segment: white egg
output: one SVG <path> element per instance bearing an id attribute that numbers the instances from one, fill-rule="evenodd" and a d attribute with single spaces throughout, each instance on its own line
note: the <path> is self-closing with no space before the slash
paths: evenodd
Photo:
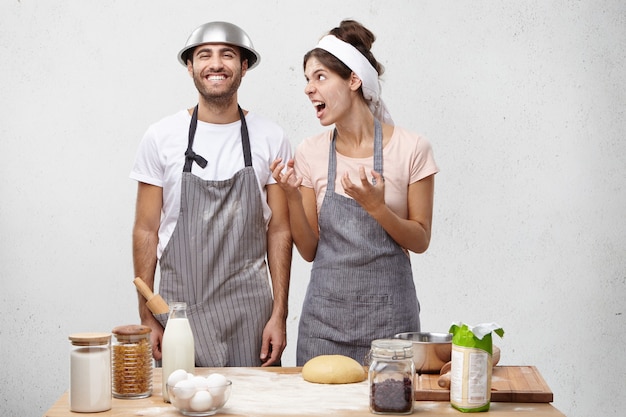
<path id="1" fill-rule="evenodd" d="M 179 381 L 187 379 L 187 372 L 183 369 L 179 369 L 174 371 L 169 375 L 169 376 L 167 380 L 167 384 L 171 386 L 175 386 Z"/>
<path id="2" fill-rule="evenodd" d="M 208 387 L 208 382 L 206 378 L 201 376 L 195 376 L 189 380 L 193 382 L 198 390 L 206 390 Z"/>
<path id="3" fill-rule="evenodd" d="M 207 391 L 201 390 L 202 391 L 197 391 L 191 399 L 189 404 L 191 409 L 198 412 L 207 411 L 213 406 L 213 399 L 211 394 Z"/>
<path id="4" fill-rule="evenodd" d="M 178 398 L 182 400 L 186 400 L 192 398 L 197 390 L 195 384 L 193 380 L 184 379 L 180 381 L 174 386 L 173 391 L 174 395 Z"/>
<path id="5" fill-rule="evenodd" d="M 206 377 L 207 382 L 207 386 L 210 388 L 220 388 L 223 393 L 226 388 L 226 383 L 227 385 L 228 381 L 224 375 L 220 374 L 212 374 Z"/>
<path id="6" fill-rule="evenodd" d="M 189 398 L 183 399 L 179 397 L 174 396 L 170 396 L 170 401 L 172 405 L 174 405 L 177 409 L 184 410 L 189 410 L 189 404 L 190 400 Z"/>
<path id="7" fill-rule="evenodd" d="M 224 393 L 227 387 L 228 381 L 224 375 L 220 374 L 212 374 L 207 377 L 207 382 L 209 391 L 213 397 L 213 402 L 217 405 L 224 403 Z"/>

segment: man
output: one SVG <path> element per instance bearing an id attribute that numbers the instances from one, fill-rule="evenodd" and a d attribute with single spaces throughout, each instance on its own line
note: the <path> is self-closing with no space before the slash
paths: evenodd
<path id="1" fill-rule="evenodd" d="M 243 75 L 259 63 L 260 58 L 247 34 L 240 27 L 224 22 L 209 22 L 193 31 L 177 58 L 186 67 L 199 93 L 198 105 L 191 109 L 185 109 L 150 126 L 141 142 L 130 177 L 138 181 L 136 216 L 133 231 L 133 252 L 134 272 L 153 289 L 157 259 L 160 267 L 160 295 L 167 301 L 185 301 L 195 340 L 196 366 L 261 366 L 278 365 L 286 343 L 286 321 L 292 245 L 285 196 L 273 179 L 269 166 L 278 156 L 286 160 L 291 156 L 290 144 L 279 126 L 255 113 L 244 111 L 238 105 L 237 94 Z M 153 356 L 158 361 L 161 357 L 160 344 L 168 314 L 153 315 L 148 309 L 144 298 L 139 295 L 139 310 L 142 324 L 152 327 Z"/>

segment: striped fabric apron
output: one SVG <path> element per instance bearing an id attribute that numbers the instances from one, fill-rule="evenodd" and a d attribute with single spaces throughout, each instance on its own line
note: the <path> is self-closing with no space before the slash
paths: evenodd
<path id="1" fill-rule="evenodd" d="M 370 349 L 371 340 L 392 337 L 396 333 L 420 330 L 419 307 L 409 258 L 403 250 L 369 214 L 354 199 L 335 193 L 336 161 L 336 129 L 330 145 L 327 188 L 319 216 L 319 240 L 300 320 L 297 347 L 297 365 L 301 366 L 314 356 L 328 354 L 340 354 L 351 357 L 361 363 Z M 379 122 L 375 119 L 374 169 L 383 175 L 383 159 L 382 130 Z"/>
<path id="2" fill-rule="evenodd" d="M 190 125 L 188 147 L 182 176 L 181 205 L 179 216 L 173 234 L 160 259 L 160 293 L 168 302 L 183 301 L 188 305 L 187 313 L 195 339 L 195 365 L 203 367 L 243 366 L 261 366 L 260 355 L 263 329 L 271 314 L 272 296 L 265 262 L 266 248 L 266 232 L 261 196 L 252 162 L 248 133 L 244 114 L 240 108 L 241 133 L 245 167 L 228 180 L 204 180 L 190 173 L 193 161 L 204 168 L 208 162 L 192 151 L 197 123 L 197 105 Z M 167 325 L 167 314 L 156 316 L 163 326 Z"/>

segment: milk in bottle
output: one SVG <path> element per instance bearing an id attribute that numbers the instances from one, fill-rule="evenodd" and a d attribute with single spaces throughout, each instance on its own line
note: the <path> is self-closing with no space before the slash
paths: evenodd
<path id="1" fill-rule="evenodd" d="M 174 371 L 178 369 L 183 369 L 190 373 L 194 373 L 195 367 L 195 363 L 194 340 L 190 324 L 186 313 L 187 305 L 183 302 L 175 302 L 171 303 L 168 321 L 165 328 L 161 346 L 162 356 L 162 386 L 163 400 L 169 403 L 169 398 L 166 385 L 169 375 Z"/>

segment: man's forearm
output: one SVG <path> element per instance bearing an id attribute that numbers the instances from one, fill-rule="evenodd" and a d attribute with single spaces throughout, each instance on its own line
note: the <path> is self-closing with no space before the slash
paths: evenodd
<path id="1" fill-rule="evenodd" d="M 282 231 L 280 232 L 268 233 L 268 264 L 273 288 L 274 302 L 272 315 L 280 318 L 286 320 L 288 312 L 288 299 L 292 253 L 292 241 L 289 231 Z"/>
<path id="2" fill-rule="evenodd" d="M 154 290 L 154 278 L 156 269 L 157 259 L 156 253 L 157 251 L 158 236 L 153 233 L 135 230 L 133 233 L 133 261 L 135 277 L 140 277 L 153 292 Z M 139 313 L 142 320 L 151 318 L 152 314 L 147 307 L 145 298 L 138 292 L 138 297 Z"/>

